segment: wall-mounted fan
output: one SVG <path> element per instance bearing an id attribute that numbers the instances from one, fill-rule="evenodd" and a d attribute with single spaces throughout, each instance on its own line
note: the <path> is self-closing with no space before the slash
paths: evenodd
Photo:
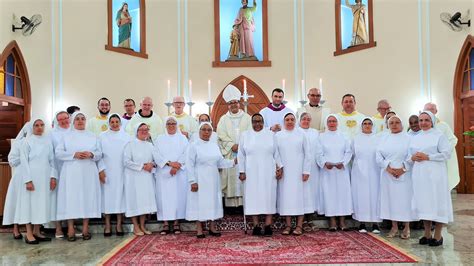
<path id="1" fill-rule="evenodd" d="M 440 17 L 441 21 L 454 31 L 460 31 L 464 28 L 463 27 L 462 25 L 466 25 L 470 28 L 470 20 L 468 16 L 468 18 L 467 22 L 465 22 L 461 21 L 466 19 L 465 18 L 461 18 L 461 13 L 457 12 L 453 15 L 450 14 L 450 13 L 444 12 L 440 14 Z"/>
<path id="2" fill-rule="evenodd" d="M 22 24 L 21 27 L 16 27 L 13 23 L 12 26 L 12 31 L 14 32 L 17 30 L 21 29 L 24 36 L 28 36 L 32 34 L 34 32 L 38 25 L 40 25 L 42 21 L 42 16 L 38 14 L 34 14 L 29 20 L 27 17 L 23 16 L 20 18 Z"/>

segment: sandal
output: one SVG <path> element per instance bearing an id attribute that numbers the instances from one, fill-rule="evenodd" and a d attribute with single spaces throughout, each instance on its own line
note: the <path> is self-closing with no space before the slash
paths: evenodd
<path id="1" fill-rule="evenodd" d="M 400 236 L 401 239 L 409 239 L 410 237 L 410 231 L 406 232 L 402 232 L 402 234 Z"/>
<path id="2" fill-rule="evenodd" d="M 336 232 L 337 231 L 337 227 L 330 227 L 329 230 L 331 232 Z"/>
<path id="3" fill-rule="evenodd" d="M 302 228 L 305 232 L 309 232 L 313 230 L 313 227 L 308 223 L 304 223 Z"/>
<path id="4" fill-rule="evenodd" d="M 387 234 L 387 238 L 393 238 L 399 235 L 399 231 L 397 230 L 398 231 L 393 232 L 395 231 L 390 231 L 388 235 Z"/>
<path id="5" fill-rule="evenodd" d="M 163 227 L 161 231 L 160 230 L 160 235 L 167 235 L 170 229 L 168 224 L 164 225 L 163 226 Z"/>
<path id="6" fill-rule="evenodd" d="M 89 233 L 85 233 L 87 234 L 83 234 L 83 240 L 90 240 L 92 237 L 93 236 Z"/>
<path id="7" fill-rule="evenodd" d="M 296 227 L 292 232 L 293 235 L 299 236 L 303 234 L 303 230 L 301 226 L 296 226 Z"/>
<path id="8" fill-rule="evenodd" d="M 291 227 L 290 226 L 286 226 L 282 233 L 282 235 L 290 235 L 291 231 Z"/>
<path id="9" fill-rule="evenodd" d="M 179 224 L 175 224 L 174 226 L 173 224 L 173 233 L 175 234 L 179 234 L 181 233 L 180 226 Z"/>

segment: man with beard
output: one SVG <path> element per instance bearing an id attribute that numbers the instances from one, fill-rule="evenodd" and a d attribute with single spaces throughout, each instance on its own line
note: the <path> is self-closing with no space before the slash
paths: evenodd
<path id="1" fill-rule="evenodd" d="M 284 116 L 288 113 L 294 113 L 291 109 L 287 107 L 283 104 L 284 96 L 284 91 L 279 88 L 275 88 L 272 92 L 272 102 L 266 107 L 261 110 L 260 109 L 260 113 L 264 118 L 265 127 L 270 129 L 271 131 L 276 132 L 280 131 L 282 129 Z"/>
<path id="2" fill-rule="evenodd" d="M 91 132 L 98 136 L 101 133 L 105 131 L 109 128 L 108 123 L 108 117 L 110 110 L 111 107 L 109 99 L 108 99 L 104 97 L 98 100 L 97 108 L 99 112 L 99 115 L 87 120 L 87 124 L 86 129 Z"/>

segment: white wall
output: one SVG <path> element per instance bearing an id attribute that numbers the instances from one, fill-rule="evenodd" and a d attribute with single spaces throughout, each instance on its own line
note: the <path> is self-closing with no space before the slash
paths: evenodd
<path id="1" fill-rule="evenodd" d="M 431 85 L 432 98 L 439 104 L 441 118 L 452 123 L 452 88 L 455 65 L 459 51 L 466 36 L 471 30 L 463 32 L 452 32 L 439 21 L 439 12 L 446 11 L 453 13 L 458 10 L 463 11 L 474 6 L 472 0 L 442 0 L 422 1 L 422 32 L 418 28 L 419 11 L 417 0 L 392 0 L 374 1 L 374 24 L 376 47 L 358 52 L 334 57 L 335 43 L 334 0 L 298 0 L 298 50 L 297 61 L 298 75 L 295 76 L 293 0 L 269 0 L 269 56 L 273 66 L 269 68 L 212 68 L 214 53 L 213 10 L 213 0 L 188 0 L 188 31 L 189 45 L 188 73 L 193 82 L 193 100 L 198 102 L 194 110 L 201 111 L 208 110 L 204 103 L 207 99 L 207 78 L 212 80 L 214 98 L 226 84 L 242 73 L 254 80 L 268 93 L 275 87 L 280 85 L 283 78 L 287 80 L 287 98 L 294 107 L 300 90 L 293 89 L 302 77 L 302 55 L 305 59 L 304 66 L 307 86 L 317 86 L 320 77 L 324 78 L 324 93 L 330 107 L 335 110 L 340 110 L 340 96 L 349 92 L 356 95 L 359 111 L 371 115 L 375 113 L 377 99 L 388 98 L 395 110 L 405 117 L 422 108 L 421 96 L 428 95 L 428 78 Z M 68 105 L 78 105 L 89 114 L 95 114 L 96 99 L 105 96 L 111 98 L 113 111 L 122 112 L 121 104 L 124 98 L 131 97 L 138 101 L 141 96 L 149 95 L 155 99 L 155 108 L 161 115 L 165 115 L 166 80 L 171 78 L 174 89 L 180 72 L 182 86 L 185 82 L 184 39 L 184 13 L 185 1 L 181 0 L 181 48 L 177 44 L 178 37 L 177 0 L 147 0 L 147 60 L 104 50 L 107 39 L 106 1 L 62 0 L 62 55 L 59 50 L 59 2 L 55 0 L 0 0 L 0 26 L 9 25 L 12 13 L 30 16 L 35 13 L 43 14 L 43 24 L 33 36 L 27 38 L 10 32 L 8 26 L 2 26 L 0 30 L 0 47 L 4 47 L 10 40 L 17 39 L 27 61 L 33 92 L 33 114 L 51 116 L 53 72 L 55 77 L 56 108 Z M 304 56 L 301 51 L 301 3 L 304 3 Z M 422 78 L 420 78 L 419 45 L 419 33 L 422 37 Z M 181 68 L 178 68 L 178 53 L 182 55 Z M 61 55 L 63 60 L 62 69 L 57 63 Z M 58 60 L 53 65 L 53 56 Z M 53 54 L 51 45 L 55 46 Z"/>

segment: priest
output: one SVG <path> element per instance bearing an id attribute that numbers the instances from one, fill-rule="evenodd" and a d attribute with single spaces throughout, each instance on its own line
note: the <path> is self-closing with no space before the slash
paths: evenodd
<path id="1" fill-rule="evenodd" d="M 325 127 L 324 122 L 324 118 L 330 113 L 330 109 L 323 107 L 320 103 L 322 96 L 320 89 L 316 88 L 310 88 L 307 95 L 308 99 L 308 104 L 303 107 L 298 109 L 297 117 L 301 117 L 301 114 L 305 113 L 309 114 L 311 118 L 310 127 L 319 131 L 319 132 L 323 131 Z"/>
<path id="2" fill-rule="evenodd" d="M 356 111 L 356 100 L 354 95 L 350 94 L 346 94 L 342 97 L 342 101 L 341 103 L 343 110 L 337 114 L 338 126 L 338 130 L 346 136 L 350 141 L 354 138 L 356 134 L 360 132 L 360 125 L 362 121 L 366 116 L 363 114 Z"/>
<path id="3" fill-rule="evenodd" d="M 290 113 L 295 113 L 291 109 L 285 106 L 283 102 L 284 98 L 284 91 L 279 88 L 275 88 L 272 92 L 272 102 L 268 106 L 264 108 L 259 112 L 264 118 L 265 123 L 265 127 L 270 129 L 271 131 L 276 132 L 281 131 L 285 114 Z"/>
<path id="4" fill-rule="evenodd" d="M 110 110 L 111 107 L 109 99 L 103 97 L 98 100 L 97 107 L 99 114 L 94 117 L 93 117 L 87 121 L 86 129 L 91 132 L 98 136 L 103 132 L 107 131 L 109 127 L 108 124 L 108 117 Z"/>
<path id="5" fill-rule="evenodd" d="M 184 136 L 188 139 L 191 138 L 192 134 L 196 132 L 198 127 L 198 123 L 197 123 L 196 119 L 189 115 L 184 112 L 185 102 L 184 97 L 180 96 L 177 96 L 173 98 L 173 102 L 174 112 L 170 114 L 177 119 L 179 127 L 179 129 Z"/>
<path id="6" fill-rule="evenodd" d="M 150 136 L 153 141 L 157 136 L 164 133 L 164 129 L 162 120 L 159 115 L 153 112 L 153 102 L 151 97 L 144 97 L 140 104 L 141 108 L 136 115 L 134 115 L 127 125 L 126 132 L 133 136 L 137 135 L 136 134 L 135 129 L 139 124 L 144 123 L 148 125 L 149 129 Z"/>
<path id="7" fill-rule="evenodd" d="M 241 93 L 235 86 L 230 84 L 225 89 L 223 93 L 223 97 L 228 106 L 228 111 L 219 121 L 217 128 L 218 144 L 222 154 L 227 159 L 233 159 L 237 157 L 239 146 L 239 140 L 240 134 L 247 130 L 251 129 L 251 117 L 241 109 L 240 99 L 241 97 Z M 225 199 L 225 206 L 230 207 L 243 206 L 242 195 L 242 184 L 238 177 L 238 166 L 236 166 L 231 168 L 223 169 L 221 173 L 221 184 L 223 195 Z"/>

